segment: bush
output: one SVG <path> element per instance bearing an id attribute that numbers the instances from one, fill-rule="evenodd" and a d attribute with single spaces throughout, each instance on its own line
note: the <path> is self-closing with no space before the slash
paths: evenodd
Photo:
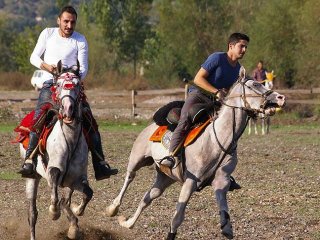
<path id="1" fill-rule="evenodd" d="M 30 82 L 31 76 L 32 75 L 25 74 L 18 72 L 0 72 L 0 90 L 30 90 L 33 88 Z"/>

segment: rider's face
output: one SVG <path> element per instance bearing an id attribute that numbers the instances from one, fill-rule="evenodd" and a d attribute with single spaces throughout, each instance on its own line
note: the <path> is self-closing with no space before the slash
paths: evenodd
<path id="1" fill-rule="evenodd" d="M 233 56 L 237 59 L 242 59 L 245 54 L 248 44 L 249 43 L 245 40 L 240 40 L 240 41 L 234 44 L 231 43 L 229 46 L 229 50 L 231 51 Z"/>
<path id="2" fill-rule="evenodd" d="M 77 21 L 76 15 L 71 14 L 67 12 L 64 12 L 59 18 L 58 16 L 57 22 L 59 26 L 59 32 L 62 37 L 70 37 L 74 31 L 76 25 L 76 21 Z"/>

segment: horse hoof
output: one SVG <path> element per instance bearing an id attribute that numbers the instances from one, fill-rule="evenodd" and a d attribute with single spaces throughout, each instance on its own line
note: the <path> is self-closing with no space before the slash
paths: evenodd
<path id="1" fill-rule="evenodd" d="M 70 209 L 71 207 L 72 212 L 77 216 L 83 216 L 84 215 L 84 211 L 81 211 L 80 207 L 75 204 L 71 204 Z"/>
<path id="2" fill-rule="evenodd" d="M 116 206 L 112 204 L 107 207 L 105 212 L 106 216 L 111 217 L 113 217 L 117 215 L 119 209 L 120 208 Z"/>
<path id="3" fill-rule="evenodd" d="M 49 208 L 49 215 L 52 220 L 58 220 L 60 218 L 61 214 L 61 213 L 60 209 L 54 206 L 55 205 L 50 205 Z"/>
<path id="4" fill-rule="evenodd" d="M 118 221 L 121 226 L 125 226 L 125 224 L 126 220 L 127 220 L 125 216 L 119 216 L 118 219 Z"/>
<path id="5" fill-rule="evenodd" d="M 221 232 L 227 239 L 233 239 L 233 232 L 232 227 L 229 221 L 228 222 L 222 229 Z"/>
<path id="6" fill-rule="evenodd" d="M 79 228 L 78 226 L 70 226 L 68 232 L 67 236 L 68 236 L 69 239 L 79 239 L 80 235 Z"/>

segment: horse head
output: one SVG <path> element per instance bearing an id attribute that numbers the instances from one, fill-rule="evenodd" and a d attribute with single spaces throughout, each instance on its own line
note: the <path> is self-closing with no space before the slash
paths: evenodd
<path id="1" fill-rule="evenodd" d="M 226 99 L 226 105 L 228 105 L 236 108 L 240 108 L 248 112 L 250 116 L 255 117 L 260 113 L 263 113 L 267 115 L 274 113 L 272 109 L 284 107 L 285 103 L 285 96 L 278 93 L 267 88 L 262 84 L 256 81 L 249 77 L 245 75 L 245 70 L 242 66 L 239 73 L 239 78 L 236 83 L 232 87 Z M 234 99 L 241 99 L 241 101 L 230 102 Z"/>
<path id="2" fill-rule="evenodd" d="M 67 124 L 71 124 L 77 117 L 75 116 L 81 116 L 80 109 L 81 98 L 82 94 L 82 90 L 79 71 L 79 61 L 76 65 L 69 67 L 65 66 L 59 61 L 57 65 L 56 88 L 56 99 L 59 106 L 59 111 L 61 119 L 62 117 L 63 122 Z"/>

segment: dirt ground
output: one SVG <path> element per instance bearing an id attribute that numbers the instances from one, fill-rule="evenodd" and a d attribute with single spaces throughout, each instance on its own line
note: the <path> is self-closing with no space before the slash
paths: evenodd
<path id="1" fill-rule="evenodd" d="M 228 199 L 231 219 L 234 231 L 235 239 L 275 239 L 279 240 L 300 239 L 320 239 L 320 125 L 289 128 L 285 122 L 283 127 L 273 128 L 268 136 L 256 135 L 248 136 L 246 131 L 240 140 L 238 147 L 239 163 L 233 175 L 242 186 L 240 190 L 229 192 Z M 84 216 L 78 218 L 83 240 L 112 240 L 117 239 L 130 240 L 137 239 L 152 240 L 165 239 L 170 226 L 170 220 L 173 214 L 181 186 L 177 184 L 167 189 L 165 193 L 143 212 L 133 229 L 130 230 L 120 227 L 116 217 L 109 218 L 104 215 L 104 210 L 118 194 L 122 186 L 126 172 L 127 160 L 134 140 L 139 132 L 124 130 L 120 132 L 101 130 L 104 150 L 111 165 L 119 168 L 119 174 L 109 179 L 97 182 L 94 178 L 91 163 L 89 167 L 89 178 L 90 184 L 94 191 L 94 196 L 87 208 Z M 20 166 L 21 162 L 18 151 L 18 146 L 10 143 L 15 134 L 0 132 L 0 239 L 16 240 L 29 239 L 29 231 L 27 219 L 27 210 L 28 204 L 25 197 L 25 182 L 15 173 Z M 220 235 L 218 210 L 212 189 L 208 187 L 202 191 L 194 194 L 188 205 L 184 222 L 178 230 L 177 239 L 189 240 L 194 239 L 225 239 Z M 48 212 L 50 193 L 45 181 L 41 181 L 38 197 L 38 208 L 39 214 L 36 228 L 37 239 L 44 239 L 48 240 L 65 239 L 68 227 L 68 222 L 64 213 L 58 221 L 49 220 Z M 140 200 L 151 185 L 154 175 L 154 167 L 147 167 L 139 171 L 135 180 L 130 187 L 121 206 L 119 214 L 128 217 L 133 214 Z M 32 100 L 16 106 L 16 101 L 11 101 L 11 107 L 17 109 L 26 108 L 33 104 Z M 108 116 L 100 115 L 103 119 L 120 117 L 109 109 Z M 100 98 L 92 100 L 91 104 L 95 107 L 96 101 L 112 101 L 111 96 L 108 100 Z M 78 201 L 79 196 L 75 194 L 74 200 Z M 25 93 L 21 93 L 18 97 L 23 98 Z M 99 108 L 94 107 L 93 111 L 98 112 Z M 114 98 L 114 103 L 120 99 Z M 125 111 L 130 111 L 130 105 Z M 157 102 L 162 102 L 156 97 Z M 101 112 L 107 112 L 106 108 Z"/>

